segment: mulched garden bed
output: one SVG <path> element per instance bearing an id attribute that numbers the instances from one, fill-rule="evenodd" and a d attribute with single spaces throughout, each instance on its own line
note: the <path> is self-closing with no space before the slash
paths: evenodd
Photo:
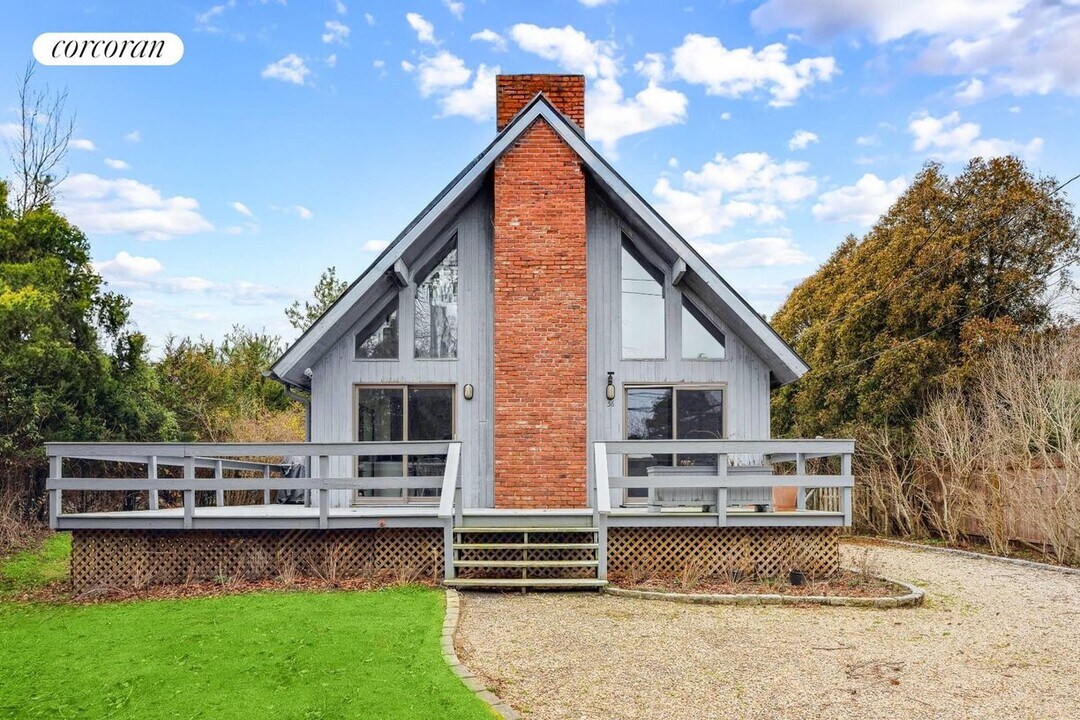
<path id="1" fill-rule="evenodd" d="M 745 579 L 735 583 L 726 578 L 705 578 L 691 584 L 682 582 L 677 578 L 656 578 L 635 582 L 632 578 L 616 575 L 609 576 L 609 583 L 623 589 L 691 594 L 734 595 L 754 594 L 796 596 L 861 597 L 869 598 L 888 597 L 906 592 L 906 590 L 888 581 L 874 577 L 867 577 L 860 573 L 851 571 L 843 571 L 827 578 L 808 578 L 804 585 L 793 585 L 785 578 Z"/>

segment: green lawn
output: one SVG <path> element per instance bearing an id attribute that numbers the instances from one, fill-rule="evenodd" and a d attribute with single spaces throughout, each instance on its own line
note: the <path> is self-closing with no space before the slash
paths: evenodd
<path id="1" fill-rule="evenodd" d="M 0 600 L 0 718 L 305 718 L 493 718 L 491 711 L 450 672 L 439 651 L 444 599 L 440 591 L 411 587 L 372 592 L 266 592 L 210 598 L 112 603 L 90 606 L 31 604 Z M 39 583 L 67 540 L 55 535 L 38 554 L 16 556 L 0 566 L 0 576 L 7 585 L 27 588 Z"/>
<path id="2" fill-rule="evenodd" d="M 71 549 L 71 533 L 56 533 L 48 537 L 39 549 L 21 551 L 0 564 L 0 591 L 29 591 L 66 578 L 68 574 Z"/>

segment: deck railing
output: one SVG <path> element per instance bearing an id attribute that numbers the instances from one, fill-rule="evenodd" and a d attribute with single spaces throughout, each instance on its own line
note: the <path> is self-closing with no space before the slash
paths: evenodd
<path id="1" fill-rule="evenodd" d="M 595 513 L 597 521 L 611 513 L 611 490 L 648 489 L 652 498 L 656 491 L 693 490 L 712 496 L 707 504 L 715 503 L 718 525 L 726 525 L 729 490 L 747 488 L 797 487 L 797 510 L 816 509 L 843 513 L 843 525 L 850 525 L 853 487 L 852 460 L 855 441 L 844 439 L 797 439 L 793 440 L 639 440 L 598 442 L 594 444 L 595 484 Z M 662 469 L 666 472 L 641 476 L 623 475 L 623 457 L 628 455 L 645 456 L 714 456 L 716 460 L 709 474 L 689 470 L 679 475 L 679 466 Z M 812 473 L 808 471 L 809 460 L 831 459 L 839 474 Z M 736 473 L 730 463 L 736 457 L 743 459 L 750 457 L 761 459 L 758 467 L 740 467 Z M 775 473 L 776 464 L 793 463 L 793 474 Z M 829 463 L 816 463 L 827 468 Z"/>
<path id="2" fill-rule="evenodd" d="M 461 512 L 459 469 L 460 461 L 460 442 L 434 442 L 252 443 L 46 443 L 50 471 L 47 486 L 51 527 L 56 528 L 58 519 L 63 512 L 63 492 L 68 491 L 134 491 L 147 493 L 147 510 L 159 510 L 160 492 L 171 491 L 183 493 L 183 528 L 192 529 L 197 492 L 214 492 L 216 506 L 226 506 L 225 491 L 261 490 L 263 503 L 271 504 L 273 490 L 305 491 L 307 505 L 318 508 L 319 528 L 328 527 L 331 490 L 392 490 L 441 489 L 438 515 L 448 522 Z M 331 458 L 342 457 L 352 460 L 358 457 L 410 455 L 446 456 L 445 467 L 442 476 L 373 477 L 335 476 L 331 473 Z M 145 466 L 145 477 L 64 477 L 65 460 L 92 461 Z M 303 457 L 308 477 L 285 477 L 292 464 L 266 458 Z M 159 477 L 161 467 L 182 467 L 181 477 Z M 211 469 L 213 477 L 197 477 L 198 469 Z"/>

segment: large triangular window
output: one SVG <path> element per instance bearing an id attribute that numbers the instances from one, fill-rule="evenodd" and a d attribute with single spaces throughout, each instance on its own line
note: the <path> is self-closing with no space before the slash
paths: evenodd
<path id="1" fill-rule="evenodd" d="M 355 336 L 355 359 L 398 359 L 398 300 L 396 296 L 383 312 Z"/>
<path id="2" fill-rule="evenodd" d="M 691 301 L 684 297 L 682 303 L 682 358 L 687 359 L 724 359 L 726 350 L 726 337 Z"/>
<path id="3" fill-rule="evenodd" d="M 446 254 L 417 286 L 414 305 L 415 315 L 414 333 L 415 343 L 415 357 L 419 359 L 452 359 L 457 357 L 458 335 L 458 264 L 456 239 Z"/>

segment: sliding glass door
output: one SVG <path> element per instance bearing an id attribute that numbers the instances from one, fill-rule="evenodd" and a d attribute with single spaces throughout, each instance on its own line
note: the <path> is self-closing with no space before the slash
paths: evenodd
<path id="1" fill-rule="evenodd" d="M 435 441 L 452 440 L 454 436 L 454 386 L 425 385 L 356 386 L 357 441 Z M 385 455 L 358 458 L 357 477 L 442 477 L 445 465 L 445 455 Z M 378 502 L 435 501 L 441 492 L 437 489 L 418 489 L 406 490 L 385 489 L 381 490 L 357 490 L 356 502 Z"/>
<path id="2" fill-rule="evenodd" d="M 625 433 L 628 440 L 664 440 L 677 439 L 700 440 L 716 440 L 724 438 L 724 388 L 719 386 L 690 386 L 669 385 L 665 386 L 628 386 L 625 391 L 626 395 Z M 649 467 L 692 466 L 715 465 L 718 457 L 714 454 L 641 454 L 626 456 L 626 475 L 647 477 Z M 644 502 L 648 494 L 646 488 L 628 488 L 625 495 L 626 502 Z"/>

